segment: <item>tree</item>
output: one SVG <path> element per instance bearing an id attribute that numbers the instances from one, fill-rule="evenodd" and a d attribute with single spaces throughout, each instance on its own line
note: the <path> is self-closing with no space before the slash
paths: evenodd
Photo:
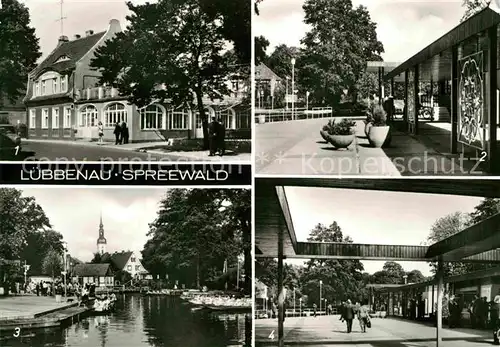
<path id="1" fill-rule="evenodd" d="M 296 47 L 289 47 L 284 44 L 279 44 L 275 49 L 268 59 L 268 64 L 271 69 L 280 77 L 291 76 L 292 70 L 291 59 L 293 58 L 298 59 L 300 55 L 300 50 Z"/>
<path id="2" fill-rule="evenodd" d="M 169 278 L 176 279 L 185 284 L 198 287 L 211 283 L 223 274 L 224 265 L 227 260 L 228 268 L 235 267 L 239 255 L 244 254 L 245 262 L 243 271 L 245 275 L 245 289 L 250 289 L 251 264 L 250 260 L 251 252 L 251 228 L 250 191 L 238 189 L 230 190 L 182 189 L 169 190 L 166 196 L 162 201 L 156 220 L 150 225 L 149 239 L 144 247 L 142 254 L 144 266 L 152 273 L 164 278 L 168 274 Z"/>
<path id="3" fill-rule="evenodd" d="M 311 29 L 302 40 L 304 47 L 302 58 L 297 62 L 299 74 L 299 84 L 311 92 L 310 99 L 313 103 L 334 105 L 340 101 L 343 90 L 347 89 L 352 95 L 356 93 L 356 85 L 366 68 L 366 62 L 370 60 L 381 60 L 380 55 L 383 51 L 383 45 L 377 38 L 376 25 L 371 19 L 368 10 L 363 5 L 353 9 L 352 0 L 340 0 L 336 1 L 322 0 L 307 0 L 303 6 L 305 13 L 305 23 L 309 25 Z"/>
<path id="4" fill-rule="evenodd" d="M 30 26 L 30 17 L 28 8 L 17 0 L 2 0 L 2 8 L 0 12 L 0 108 L 6 99 L 13 103 L 26 93 L 26 82 L 28 73 L 36 67 L 36 63 L 41 54 L 39 44 L 39 40 L 35 35 L 35 29 Z"/>
<path id="5" fill-rule="evenodd" d="M 254 38 L 255 46 L 255 65 L 259 65 L 262 62 L 266 63 L 267 59 L 267 55 L 266 51 L 270 43 L 269 42 L 264 36 L 257 36 Z"/>
<path id="6" fill-rule="evenodd" d="M 471 17 L 478 12 L 489 6 L 489 2 L 482 0 L 463 0 L 462 5 L 462 7 L 465 7 L 465 12 L 462 18 L 461 17 L 461 22 L 465 21 L 466 20 Z"/>
<path id="7" fill-rule="evenodd" d="M 300 280 L 302 284 L 302 291 L 308 298 L 310 304 L 315 303 L 319 306 L 320 287 L 319 284 L 322 280 L 321 291 L 321 297 L 331 303 L 341 300 L 351 299 L 352 300 L 360 299 L 366 295 L 365 289 L 363 285 L 363 266 L 359 260 L 326 260 L 314 259 L 307 262 Z M 308 241 L 317 242 L 334 242 L 353 243 L 349 236 L 344 236 L 339 225 L 334 221 L 329 227 L 321 224 L 317 224 L 310 234 Z"/>
<path id="8" fill-rule="evenodd" d="M 0 259 L 19 259 L 19 258 L 28 244 L 28 239 L 32 234 L 46 232 L 51 229 L 51 225 L 44 211 L 37 203 L 34 197 L 28 197 L 22 196 L 22 191 L 12 188 L 0 188 Z"/>
<path id="9" fill-rule="evenodd" d="M 428 279 L 418 270 L 413 270 L 405 274 L 409 277 L 407 277 L 407 282 L 410 283 L 420 283 L 425 281 Z"/>
<path id="10" fill-rule="evenodd" d="M 56 276 L 59 276 L 63 270 L 63 263 L 61 254 L 54 250 L 50 250 L 46 255 L 43 261 L 42 267 L 45 274 L 50 274 L 52 278 L 53 283 L 54 281 Z"/>
<path id="11" fill-rule="evenodd" d="M 476 206 L 474 211 L 470 215 L 470 219 L 468 225 L 472 225 L 480 222 L 500 212 L 500 199 L 496 198 L 486 198 L 477 206 Z"/>
<path id="12" fill-rule="evenodd" d="M 63 237 L 59 232 L 49 229 L 31 233 L 27 236 L 26 247 L 23 248 L 19 257 L 30 266 L 30 273 L 41 273 L 43 260 L 50 250 L 54 250 L 60 254 L 62 254 L 64 250 Z"/>
<path id="13" fill-rule="evenodd" d="M 134 5 L 129 1 L 127 5 L 133 14 L 127 17 L 130 23 L 126 31 L 120 33 L 97 49 L 95 57 L 91 63 L 92 67 L 100 70 L 102 74 L 99 82 L 109 84 L 119 89 L 121 95 L 127 96 L 130 102 L 142 107 L 154 101 L 162 103 L 169 99 L 174 106 L 185 106 L 196 109 L 202 121 L 204 138 L 204 148 L 208 149 L 208 121 L 203 98 L 222 99 L 230 93 L 227 83 L 232 73 L 236 72 L 240 67 L 229 64 L 223 53 L 227 45 L 223 17 L 215 18 L 212 13 L 208 14 L 198 0 L 176 1 L 160 0 L 156 3 L 147 3 L 143 5 Z"/>
<path id="14" fill-rule="evenodd" d="M 263 0 L 255 0 L 254 5 L 254 12 L 258 15 L 259 15 L 259 11 L 258 6 Z"/>

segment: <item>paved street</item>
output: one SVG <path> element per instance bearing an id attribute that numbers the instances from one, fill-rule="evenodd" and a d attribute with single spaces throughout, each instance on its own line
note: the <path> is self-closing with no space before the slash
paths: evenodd
<path id="1" fill-rule="evenodd" d="M 212 157 L 208 157 L 208 151 L 186 152 L 165 153 L 158 150 L 148 150 L 147 146 L 156 146 L 159 144 L 130 144 L 119 146 L 112 144 L 99 145 L 93 143 L 62 141 L 25 140 L 22 147 L 23 155 L 27 160 L 58 161 L 124 161 L 131 162 L 146 161 L 177 162 L 181 163 L 191 161 L 216 161 L 233 162 L 250 161 L 250 153 L 244 153 L 236 156 Z M 147 152 L 139 151 L 142 147 L 146 147 Z"/>
<path id="2" fill-rule="evenodd" d="M 5 320 L 9 320 L 23 318 L 31 318 L 44 312 L 62 308 L 74 304 L 72 303 L 67 303 L 64 298 L 62 303 L 57 303 L 55 297 L 30 295 L 22 295 L 16 296 L 0 297 L 0 321 Z"/>
<path id="3" fill-rule="evenodd" d="M 353 331 L 350 335 L 346 333 L 346 325 L 340 321 L 338 315 L 332 316 L 304 317 L 285 318 L 285 330 L 285 346 L 325 346 L 330 345 L 343 346 L 384 347 L 409 346 L 413 347 L 428 346 L 435 346 L 436 328 L 429 325 L 397 319 L 390 319 L 372 318 L 372 329 L 367 329 L 367 333 L 362 333 L 357 321 L 353 321 Z M 491 332 L 468 329 L 445 329 L 443 331 L 443 346 L 470 346 L 491 345 L 493 341 Z M 257 319 L 255 323 L 256 346 L 272 346 L 277 344 L 277 319 Z"/>
<path id="4" fill-rule="evenodd" d="M 440 151 L 430 144 L 421 141 L 404 133 L 393 130 L 391 146 L 386 148 L 372 148 L 369 143 L 364 133 L 364 122 L 360 120 L 356 121 L 356 140 L 346 149 L 336 149 L 321 138 L 319 131 L 329 120 L 325 118 L 260 124 L 256 125 L 256 172 L 260 174 L 322 175 L 380 175 L 385 176 L 450 175 L 484 174 L 473 166 L 478 162 L 477 158 L 466 158 L 462 161 L 457 157 Z"/>

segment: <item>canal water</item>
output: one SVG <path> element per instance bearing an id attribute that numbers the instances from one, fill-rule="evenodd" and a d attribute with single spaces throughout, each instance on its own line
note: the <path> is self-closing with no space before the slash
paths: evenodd
<path id="1" fill-rule="evenodd" d="M 209 347 L 251 346 L 251 314 L 216 313 L 203 310 L 194 310 L 185 302 L 178 297 L 162 296 L 144 296 L 127 294 L 118 296 L 115 312 L 107 316 L 90 316 L 64 329 L 51 329 L 28 332 L 22 332 L 18 338 L 8 338 L 4 335 L 0 340 L 0 346 L 5 347 L 30 346 L 57 347 Z"/>

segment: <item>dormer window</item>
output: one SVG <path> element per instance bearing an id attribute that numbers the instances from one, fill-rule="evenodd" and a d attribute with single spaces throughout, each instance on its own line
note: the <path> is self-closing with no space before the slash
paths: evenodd
<path id="1" fill-rule="evenodd" d="M 66 55 L 63 55 L 59 57 L 55 63 L 57 63 L 70 60 L 70 57 Z"/>

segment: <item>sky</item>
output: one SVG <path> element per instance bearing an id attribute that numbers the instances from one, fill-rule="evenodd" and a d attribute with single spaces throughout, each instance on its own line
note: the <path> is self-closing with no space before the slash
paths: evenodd
<path id="1" fill-rule="evenodd" d="M 97 33 L 107 30 L 111 19 L 118 19 L 121 25 L 123 31 L 126 27 L 126 16 L 130 13 L 124 0 L 109 0 L 105 1 L 95 0 L 64 0 L 63 5 L 63 17 L 66 17 L 63 22 L 63 32 L 71 41 L 76 33 L 84 37 L 87 30 L 92 30 Z M 61 34 L 61 26 L 59 20 L 61 16 L 61 4 L 60 0 L 19 0 L 28 7 L 30 13 L 31 23 L 31 27 L 34 27 L 36 36 L 40 39 L 39 44 L 43 55 L 41 59 L 45 58 L 57 45 L 58 39 Z M 140 4 L 146 2 L 145 0 L 133 0 L 133 4 Z"/>
<path id="2" fill-rule="evenodd" d="M 385 52 L 382 56 L 387 62 L 403 62 L 456 26 L 465 12 L 461 0 L 352 0 L 354 6 L 363 5 L 368 8 L 372 19 L 377 25 L 377 37 L 384 44 Z M 300 41 L 308 30 L 307 26 L 303 22 L 304 13 L 302 9 L 303 0 L 264 0 L 259 7 L 260 16 L 254 16 L 254 36 L 264 35 L 270 42 L 268 53 L 273 51 L 275 46 L 279 44 L 285 44 L 289 46 L 300 46 Z M 491 2 L 493 8 L 495 4 L 499 0 Z"/>
<path id="3" fill-rule="evenodd" d="M 458 211 L 468 213 L 473 211 L 475 207 L 481 202 L 482 198 L 428 194 L 339 189 L 292 187 L 286 187 L 285 190 L 291 213 L 297 241 L 306 241 L 312 229 L 319 223 L 329 226 L 335 220 L 345 236 L 350 236 L 354 243 L 364 243 L 394 245 L 420 245 L 426 240 L 432 225 L 439 218 Z M 430 276 L 430 266 L 424 262 L 399 262 L 406 271 L 419 270 L 426 276 Z M 363 261 L 365 271 L 372 274 L 382 269 L 384 261 Z M 300 264 L 300 260 L 289 260 L 289 262 Z"/>
<path id="4" fill-rule="evenodd" d="M 102 213 L 105 238 L 107 239 L 107 251 L 111 253 L 117 251 L 128 250 L 135 251 L 139 257 L 147 238 L 146 234 L 149 230 L 149 224 L 155 220 L 161 199 L 165 196 L 167 189 L 125 187 L 127 188 L 38 188 L 16 187 L 23 191 L 23 196 L 34 196 L 37 202 L 45 212 L 54 230 L 60 232 L 67 243 L 68 251 L 71 256 L 85 262 L 89 262 L 97 250 L 96 244 L 98 236 L 100 213 Z"/>

